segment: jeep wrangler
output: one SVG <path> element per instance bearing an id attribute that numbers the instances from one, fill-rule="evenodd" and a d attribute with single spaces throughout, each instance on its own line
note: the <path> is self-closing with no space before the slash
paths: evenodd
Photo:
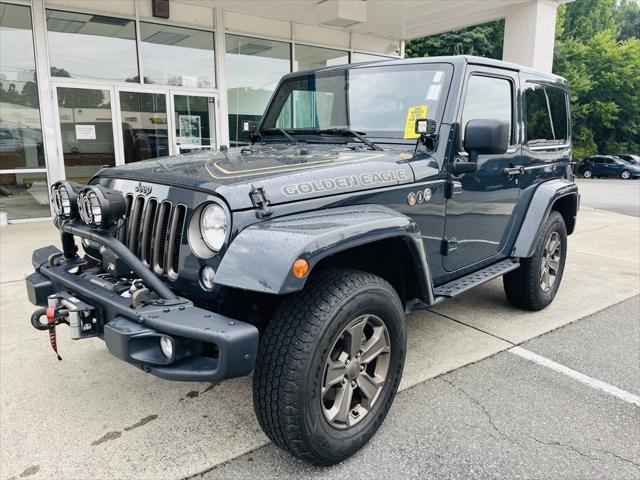
<path id="1" fill-rule="evenodd" d="M 567 236 L 574 231 L 580 199 L 573 178 L 568 94 L 565 79 L 513 64 L 476 57 L 456 56 L 353 64 L 285 75 L 274 92 L 259 126 L 246 121 L 246 144 L 101 169 L 86 185 L 60 180 L 50 190 L 62 250 L 50 245 L 33 252 L 34 272 L 26 280 L 29 300 L 39 307 L 30 318 L 35 329 L 47 331 L 55 351 L 55 325 L 68 324 L 73 339 L 100 337 L 113 355 L 158 377 L 171 380 L 212 382 L 252 374 L 254 409 L 262 429 L 275 444 L 309 463 L 328 466 L 351 456 L 372 437 L 387 415 L 400 383 L 406 352 L 406 313 L 433 306 L 502 275 L 506 299 L 519 309 L 540 310 L 552 302 L 561 284 L 567 251 Z"/>

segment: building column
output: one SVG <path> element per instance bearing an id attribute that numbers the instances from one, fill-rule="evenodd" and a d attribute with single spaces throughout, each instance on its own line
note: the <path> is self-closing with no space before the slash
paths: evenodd
<path id="1" fill-rule="evenodd" d="M 215 28 L 214 32 L 215 38 L 215 54 L 217 70 L 216 71 L 216 81 L 219 94 L 218 97 L 218 102 L 220 123 L 217 127 L 219 132 L 219 137 L 220 141 L 218 147 L 222 144 L 229 146 L 228 102 L 227 91 L 226 43 L 225 40 L 225 30 L 224 11 L 221 6 L 215 6 Z"/>
<path id="2" fill-rule="evenodd" d="M 558 0 L 533 0 L 527 3 L 513 6 L 508 8 L 505 23 L 503 54 L 503 60 L 542 70 L 548 72 L 552 71 L 557 9 L 560 3 Z"/>

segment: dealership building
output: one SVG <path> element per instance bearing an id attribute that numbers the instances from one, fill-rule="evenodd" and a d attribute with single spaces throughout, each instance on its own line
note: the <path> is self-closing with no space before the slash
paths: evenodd
<path id="1" fill-rule="evenodd" d="M 551 70 L 557 6 L 565 0 L 103 0 L 0 0 L 0 215 L 12 222 L 49 218 L 48 185 L 63 178 L 83 182 L 104 165 L 120 165 L 151 158 L 242 143 L 247 140 L 239 127 L 244 120 L 258 121 L 279 79 L 286 73 L 332 65 L 404 57 L 404 41 L 505 18 L 504 59 L 545 70 Z"/>

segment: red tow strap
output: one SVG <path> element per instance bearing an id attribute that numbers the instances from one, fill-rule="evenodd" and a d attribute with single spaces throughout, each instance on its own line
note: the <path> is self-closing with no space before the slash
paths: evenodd
<path id="1" fill-rule="evenodd" d="M 58 352 L 57 347 L 56 335 L 55 326 L 55 320 L 56 312 L 55 308 L 50 307 L 46 309 L 47 322 L 49 326 L 49 338 L 51 346 L 56 355 L 58 360 L 61 361 L 62 359 Z"/>

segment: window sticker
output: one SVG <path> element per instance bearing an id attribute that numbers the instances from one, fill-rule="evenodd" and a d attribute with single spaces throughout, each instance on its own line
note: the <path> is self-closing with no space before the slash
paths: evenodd
<path id="1" fill-rule="evenodd" d="M 434 75 L 433 83 L 439 83 L 441 82 L 444 75 L 444 72 L 442 71 L 436 71 Z"/>
<path id="2" fill-rule="evenodd" d="M 421 119 L 426 119 L 428 111 L 428 105 L 419 105 L 417 106 L 412 106 L 408 108 L 404 132 L 404 139 L 415 139 L 419 138 L 419 134 L 415 134 L 415 124 L 416 120 Z"/>
<path id="3" fill-rule="evenodd" d="M 442 86 L 441 84 L 434 84 L 430 86 L 430 87 L 427 94 L 427 100 L 432 100 L 436 101 L 439 99 Z"/>

